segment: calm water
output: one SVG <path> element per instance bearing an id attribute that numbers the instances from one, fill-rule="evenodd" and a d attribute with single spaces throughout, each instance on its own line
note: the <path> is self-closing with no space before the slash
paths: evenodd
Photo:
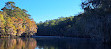
<path id="1" fill-rule="evenodd" d="M 100 41 L 96 41 L 91 39 L 75 38 L 66 38 L 52 37 L 38 37 L 34 38 L 0 38 L 0 49 L 111 49 L 111 46 L 102 44 Z"/>

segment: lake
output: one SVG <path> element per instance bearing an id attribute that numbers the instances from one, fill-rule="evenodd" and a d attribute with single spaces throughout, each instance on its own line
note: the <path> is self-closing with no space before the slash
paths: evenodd
<path id="1" fill-rule="evenodd" d="M 0 49 L 111 49 L 110 45 L 101 44 L 103 43 L 98 40 L 90 39 L 81 38 L 77 38 L 63 37 L 53 37 L 55 36 L 52 37 L 48 36 L 50 37 L 46 36 L 37 36 L 39 37 L 29 38 L 0 38 Z"/>

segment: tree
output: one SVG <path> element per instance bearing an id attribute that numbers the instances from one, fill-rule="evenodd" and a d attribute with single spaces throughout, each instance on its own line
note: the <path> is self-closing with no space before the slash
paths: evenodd
<path id="1" fill-rule="evenodd" d="M 37 28 L 36 24 L 33 19 L 30 19 L 26 17 L 26 24 L 25 22 L 26 31 L 27 35 L 32 35 L 37 32 Z"/>
<path id="2" fill-rule="evenodd" d="M 6 3 L 5 7 L 0 10 L 4 10 L 2 11 L 0 11 L 0 33 L 5 33 L 9 35 L 15 35 L 20 36 L 24 33 L 28 33 L 30 35 L 34 35 L 32 34 L 37 33 L 37 27 L 35 22 L 33 21 L 35 20 L 30 19 L 30 16 L 32 16 L 26 13 L 29 12 L 24 9 L 22 9 L 20 8 L 15 6 L 15 3 L 10 1 L 11 2 L 6 2 Z"/>
<path id="3" fill-rule="evenodd" d="M 82 3 L 82 8 L 85 10 L 91 9 L 95 9 L 105 11 L 107 11 L 111 9 L 111 0 L 84 0 Z"/>
<path id="4" fill-rule="evenodd" d="M 6 20 L 6 27 L 5 25 L 6 30 L 5 28 L 7 34 L 14 35 L 16 35 L 17 32 L 15 26 L 14 27 L 12 19 L 9 17 L 7 17 Z"/>
<path id="5" fill-rule="evenodd" d="M 5 22 L 4 18 L 2 14 L 0 14 L 0 33 L 5 33 Z"/>
<path id="6" fill-rule="evenodd" d="M 23 22 L 24 24 L 23 19 L 19 18 L 20 17 L 14 18 L 16 17 L 11 17 L 12 21 L 13 21 L 13 25 L 14 25 L 17 31 L 17 36 L 20 36 L 24 31 L 25 33 L 25 29 L 23 27 Z"/>
<path id="7" fill-rule="evenodd" d="M 11 1 L 8 2 L 4 4 L 6 4 L 5 7 L 5 8 L 13 10 L 15 7 L 15 3 Z"/>

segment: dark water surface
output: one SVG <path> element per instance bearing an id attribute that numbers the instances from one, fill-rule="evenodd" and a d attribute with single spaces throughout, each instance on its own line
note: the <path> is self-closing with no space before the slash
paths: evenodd
<path id="1" fill-rule="evenodd" d="M 102 44 L 102 42 L 101 42 L 98 40 L 99 41 L 91 39 L 79 38 L 68 38 L 64 37 L 66 38 L 62 37 L 61 38 L 59 37 L 44 37 L 38 36 L 40 37 L 30 38 L 0 38 L 0 49 L 111 49 L 111 46 L 109 45 Z"/>

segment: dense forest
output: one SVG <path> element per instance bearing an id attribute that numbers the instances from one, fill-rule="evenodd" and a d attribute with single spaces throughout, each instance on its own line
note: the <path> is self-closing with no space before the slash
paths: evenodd
<path id="1" fill-rule="evenodd" d="M 51 20 L 48 21 L 48 20 L 44 22 L 37 23 L 38 28 L 38 32 L 37 35 L 40 36 L 63 36 L 72 37 L 87 38 L 100 39 L 105 42 L 110 42 L 111 40 L 111 0 L 84 0 L 83 2 L 82 0 L 81 6 L 83 10 L 84 8 L 84 12 L 79 14 L 75 16 L 61 18 L 57 19 Z"/>
<path id="2" fill-rule="evenodd" d="M 44 21 L 46 22 L 41 22 L 36 24 L 32 18 L 29 17 L 32 16 L 26 13 L 28 12 L 24 9 L 20 9 L 20 8 L 15 6 L 15 3 L 10 1 L 11 2 L 6 2 L 4 7 L 1 9 L 0 14 L 0 36 L 4 35 L 5 36 L 11 35 L 18 36 L 28 36 L 26 35 L 30 36 L 36 33 L 37 36 L 59 36 L 72 37 L 87 38 L 100 39 L 105 42 L 110 42 L 111 40 L 111 0 L 84 0 L 83 2 L 82 0 L 81 6 L 84 11 L 84 12 L 79 14 L 75 16 L 66 17 L 62 17 L 58 19 L 50 20 Z M 37 34 L 37 30 L 38 28 L 38 32 Z"/>
<path id="3" fill-rule="evenodd" d="M 20 9 L 20 8 L 15 6 L 15 3 L 10 1 L 11 2 L 6 2 L 4 7 L 1 9 L 0 14 L 0 34 L 1 38 L 3 36 L 10 36 L 10 35 L 14 36 L 12 35 L 17 36 L 25 36 L 23 35 L 27 36 L 28 35 L 29 36 L 35 34 L 33 33 L 37 33 L 37 26 L 33 19 L 31 19 L 29 14 L 26 13 L 28 12 L 24 9 Z"/>

